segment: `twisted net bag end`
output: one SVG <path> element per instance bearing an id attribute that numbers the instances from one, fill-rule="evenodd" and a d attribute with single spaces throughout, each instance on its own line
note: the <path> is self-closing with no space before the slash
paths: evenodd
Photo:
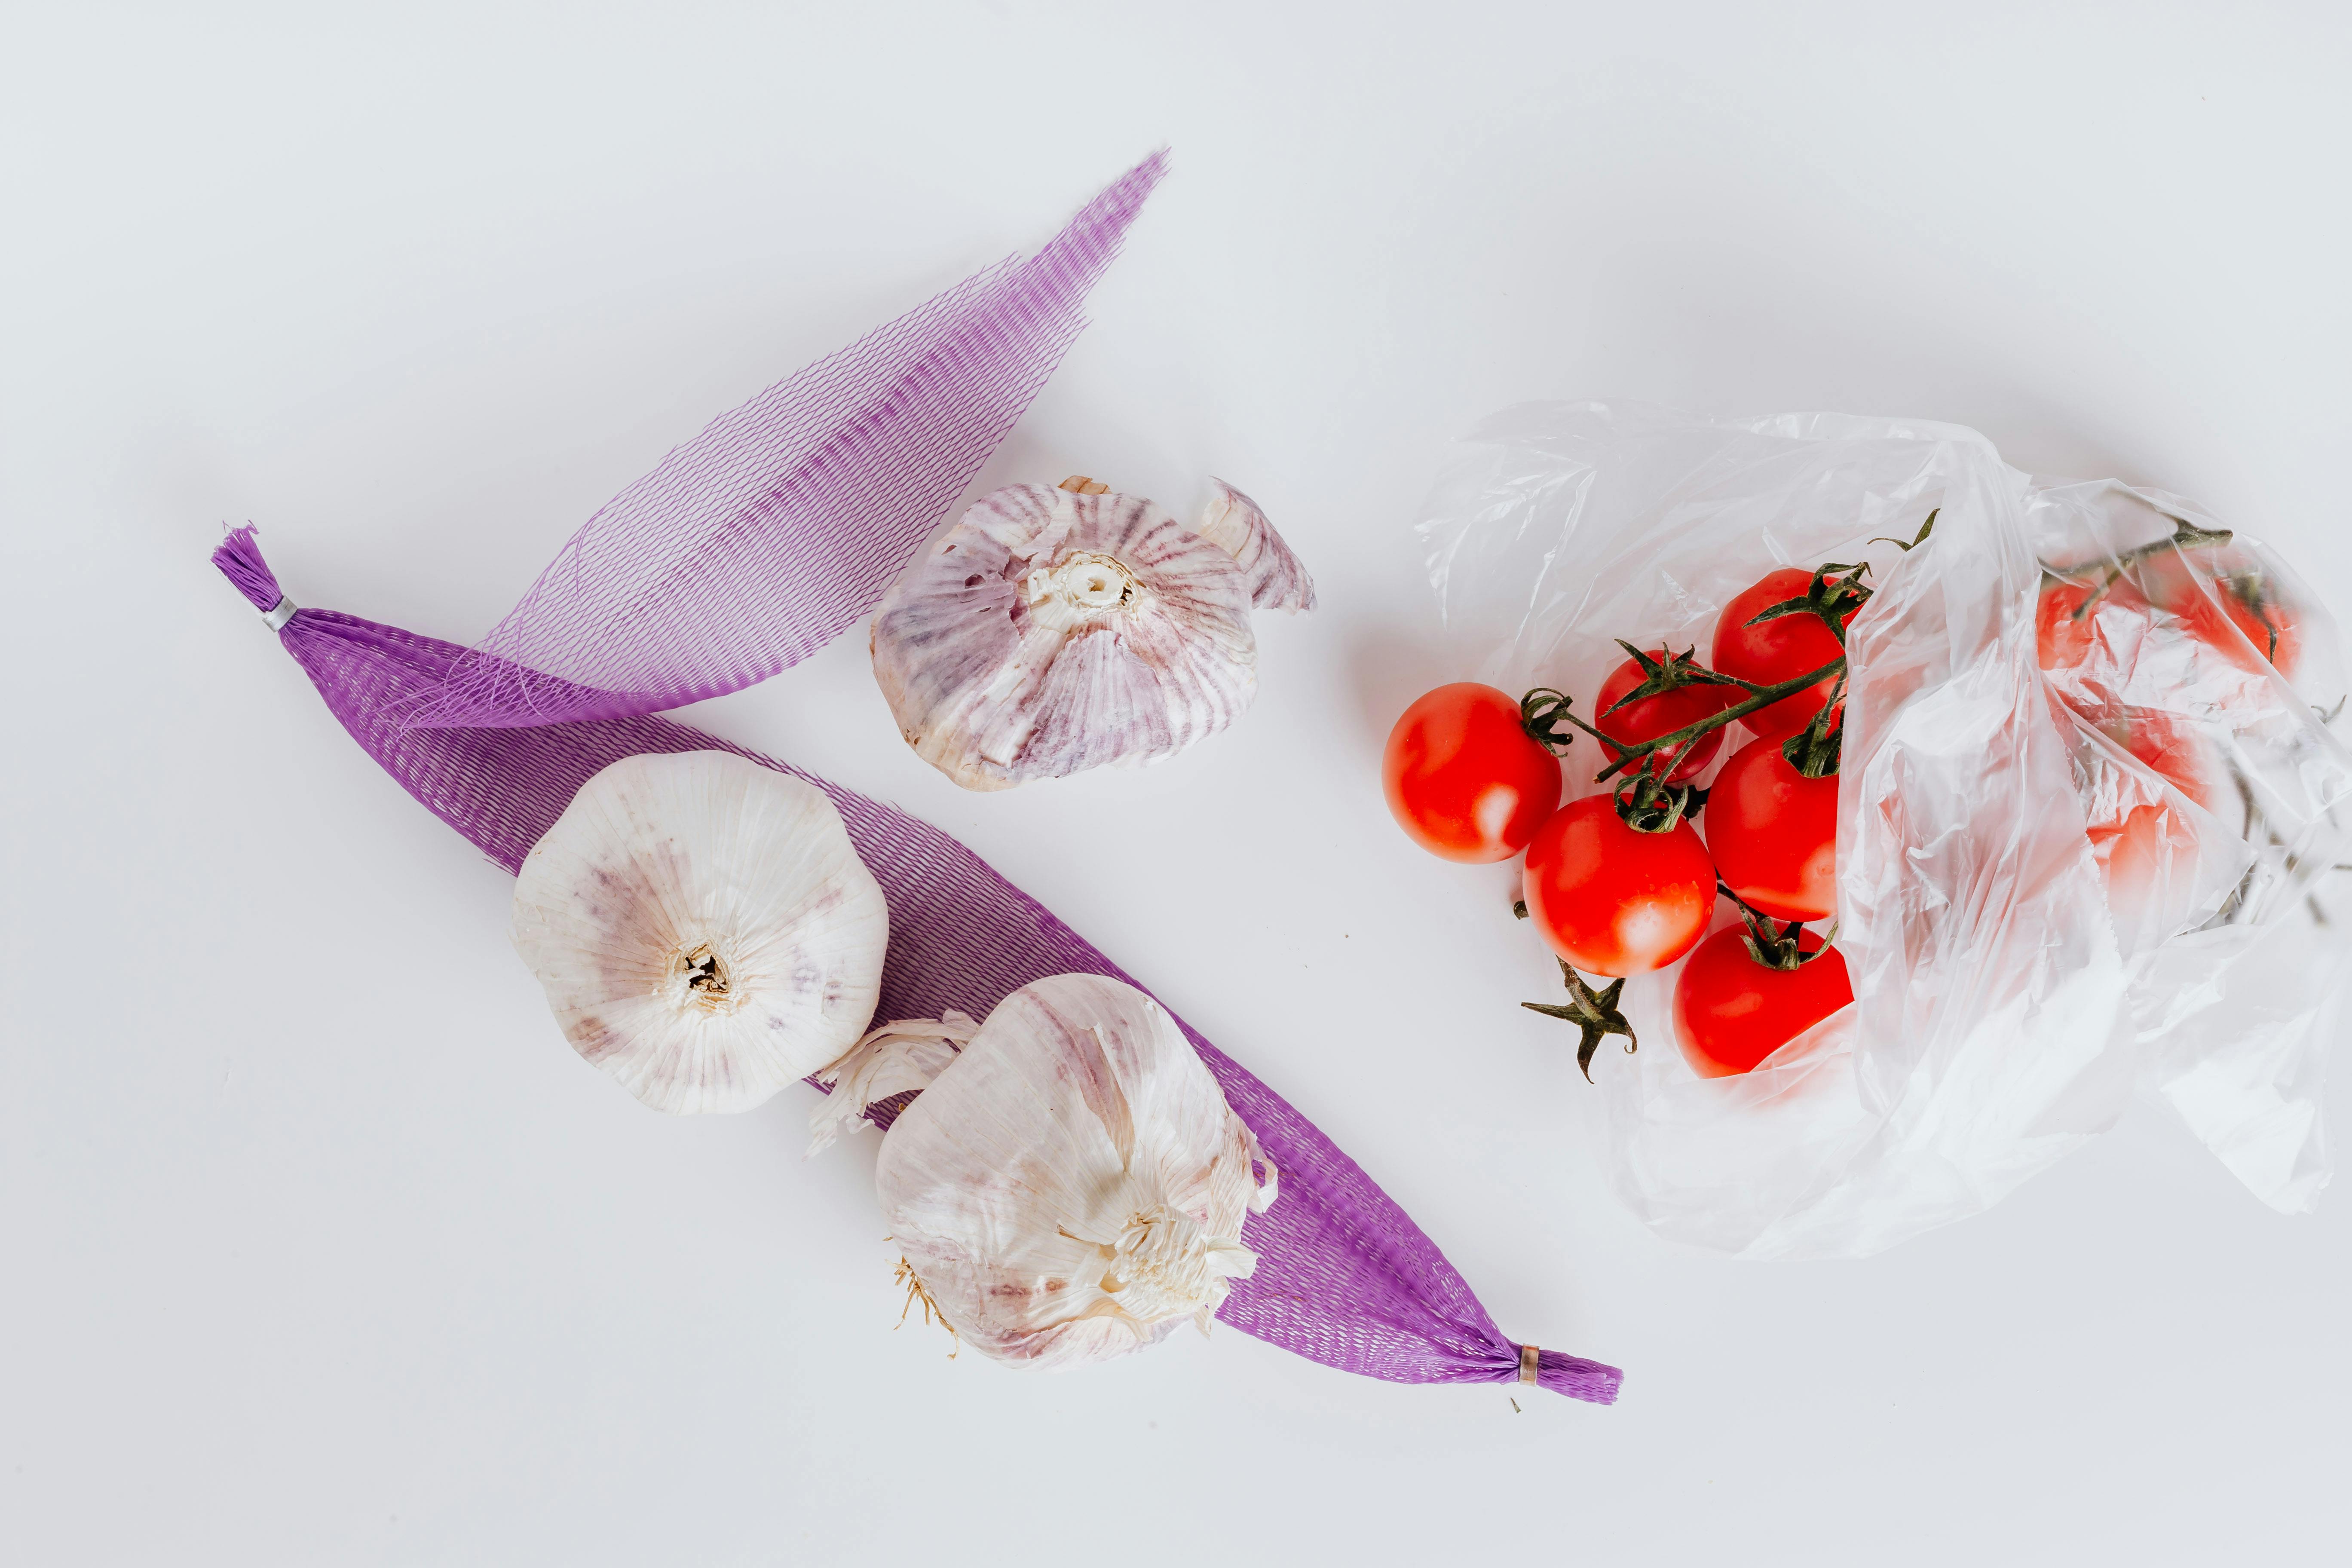
<path id="1" fill-rule="evenodd" d="M 1518 1347 L 1518 1360 L 1502 1380 L 1543 1388 L 1589 1403 L 1612 1405 L 1617 1400 L 1623 1374 L 1618 1368 L 1557 1351 L 1543 1350 L 1531 1344 Z"/>

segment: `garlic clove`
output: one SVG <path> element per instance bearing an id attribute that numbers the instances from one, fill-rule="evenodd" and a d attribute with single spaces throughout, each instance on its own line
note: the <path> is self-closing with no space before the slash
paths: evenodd
<path id="1" fill-rule="evenodd" d="M 868 1108 L 896 1094 L 924 1089 L 973 1037 L 980 1026 L 960 1011 L 947 1010 L 940 1020 L 895 1020 L 869 1031 L 848 1052 L 814 1076 L 832 1090 L 811 1113 L 812 1142 L 806 1154 L 813 1157 L 860 1125 Z"/>
<path id="2" fill-rule="evenodd" d="M 1197 523 L 1197 531 L 1233 556 L 1249 585 L 1253 607 L 1293 611 L 1313 610 L 1318 603 L 1313 582 L 1303 564 L 1255 501 L 1220 479 L 1211 479 L 1215 490 Z"/>
<path id="3" fill-rule="evenodd" d="M 962 1342 L 998 1360 L 1052 1369 L 1089 1363 L 1156 1344 L 1186 1321 L 1204 1323 L 1256 1259 L 1239 1238 L 1244 1220 L 1263 1197 L 1250 1167 L 1256 1143 L 1175 1023 L 1155 1001 L 1131 986 L 1098 976 L 1069 974 L 1035 982 L 1001 1002 L 962 1051 L 893 1122 L 877 1159 L 877 1185 L 894 1243 Z"/>
<path id="4" fill-rule="evenodd" d="M 843 1056 L 866 1028 L 877 1001 L 889 920 L 881 889 L 853 849 L 835 806 L 816 786 L 721 751 L 625 757 L 592 777 L 526 858 L 518 875 L 510 935 L 575 1050 L 654 1109 L 678 1113 L 745 1110 Z"/>
<path id="5" fill-rule="evenodd" d="M 871 650 L 877 680 L 909 745 L 959 784 L 976 790 L 996 789 L 1114 763 L 1139 763 L 1167 757 L 1225 727 L 1246 708 L 1256 689 L 1247 580 L 1226 552 L 1145 499 L 1023 484 L 986 495 L 917 560 L 886 595 L 875 616 Z"/>

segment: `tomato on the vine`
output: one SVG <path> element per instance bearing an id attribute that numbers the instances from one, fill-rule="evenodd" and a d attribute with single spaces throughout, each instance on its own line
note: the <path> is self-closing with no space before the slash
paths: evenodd
<path id="1" fill-rule="evenodd" d="M 1711 717 L 1743 696 L 1737 688 L 1701 683 L 1685 686 L 1636 700 L 1619 709 L 1614 706 L 1646 679 L 1640 662 L 1630 658 L 1614 669 L 1601 685 L 1595 704 L 1594 727 L 1610 739 L 1629 746 L 1655 739 Z M 1721 746 L 1723 731 L 1717 728 L 1683 745 L 1669 772 L 1666 753 L 1654 753 L 1643 766 L 1676 785 L 1692 780 L 1712 762 Z M 1623 753 L 1616 748 L 1604 748 L 1612 761 Z M 1653 656 L 1663 662 L 1672 655 L 1662 648 Z"/>
<path id="2" fill-rule="evenodd" d="M 2110 631 L 2119 631 L 2130 624 L 2116 617 L 2131 616 L 2144 622 L 2149 618 L 2148 606 L 2130 583 L 2121 580 L 2106 586 L 2045 577 L 2036 605 L 2037 662 L 2043 670 L 2071 670 L 2084 665 L 2101 638 L 2103 618 Z"/>
<path id="3" fill-rule="evenodd" d="M 1414 842 L 1445 859 L 1478 864 L 1507 859 L 1526 847 L 1559 805 L 1562 784 L 1560 763 L 1523 728 L 1519 702 L 1491 686 L 1467 681 L 1436 688 L 1412 703 L 1394 725 L 1384 748 L 1382 781 L 1391 812 Z"/>
<path id="4" fill-rule="evenodd" d="M 2188 725 L 2168 713 L 2126 709 L 2099 725 L 2100 731 L 2201 807 L 2211 805 L 2216 764 L 2211 752 Z"/>
<path id="5" fill-rule="evenodd" d="M 1824 952 L 1822 937 L 1808 930 L 1798 934 L 1799 952 L 1811 956 L 1793 969 L 1779 969 L 1759 962 L 1748 949 L 1746 928 L 1735 925 L 1717 932 L 1698 946 L 1676 979 L 1674 1005 L 1677 1038 L 1686 1060 L 1704 1078 L 1747 1074 L 1776 1050 L 1853 1001 L 1852 983 L 1842 953 L 1832 948 Z"/>
<path id="6" fill-rule="evenodd" d="M 1806 778 L 1782 755 L 1780 741 L 1755 740 L 1731 756 L 1709 791 L 1706 810 L 1706 841 L 1718 872 L 1734 893 L 1764 914 L 1790 921 L 1829 919 L 1835 908 L 1837 775 Z"/>
<path id="7" fill-rule="evenodd" d="M 1758 685 L 1776 685 L 1824 667 L 1843 653 L 1843 646 L 1816 613 L 1789 614 L 1749 626 L 1752 617 L 1789 599 L 1805 597 L 1813 574 L 1795 567 L 1773 571 L 1727 602 L 1717 624 L 1710 661 L 1714 670 Z M 1741 721 L 1760 737 L 1782 740 L 1803 729 L 1830 700 L 1836 682 L 1832 676 L 1745 716 Z M 1850 625 L 1854 610 L 1849 609 L 1840 618 L 1841 626 Z"/>
<path id="8" fill-rule="evenodd" d="M 1578 970 L 1607 976 L 1623 976 L 1654 971 L 1675 962 L 1699 942 L 1716 904 L 1715 872 L 1706 847 L 1686 821 L 1664 833 L 1641 832 L 1622 821 L 1611 795 L 1598 795 L 1570 802 L 1545 824 L 1529 847 L 1522 883 L 1529 917 L 1553 950 Z"/>
<path id="9" fill-rule="evenodd" d="M 2241 552 L 2226 550 L 2165 551 L 2145 562 L 2139 570 L 2149 601 L 2179 619 L 2188 632 L 2240 668 L 2258 674 L 2267 665 L 2284 675 L 2293 673 L 2300 650 L 2298 618 L 2268 589 L 2260 568 Z"/>
<path id="10" fill-rule="evenodd" d="M 2299 617 L 2265 584 L 2261 570 L 2241 552 L 2168 550 L 2141 560 L 2126 574 L 2102 584 L 2045 578 L 2037 607 L 2037 651 L 2043 669 L 2069 669 L 2082 665 L 2103 635 L 2140 634 L 2159 609 L 2189 635 L 2251 674 L 2271 668 L 2291 676 L 2300 655 Z"/>
<path id="11" fill-rule="evenodd" d="M 2168 801 L 2142 804 L 2090 828 L 2088 837 L 2105 885 L 2110 910 L 2126 932 L 2154 922 L 2170 930 L 2189 914 L 2197 852 L 2196 830 L 2186 813 Z"/>
<path id="12" fill-rule="evenodd" d="M 2093 810 L 2086 835 L 2105 882 L 2110 909 L 2127 931 L 2154 923 L 2168 927 L 2189 913 L 2198 849 L 2193 815 L 2165 795 L 2152 797 L 2144 784 L 2122 781 L 2090 791 Z M 2217 763 L 2193 730 L 2166 715 L 2129 710 L 2098 728 L 2199 806 L 2210 805 Z"/>

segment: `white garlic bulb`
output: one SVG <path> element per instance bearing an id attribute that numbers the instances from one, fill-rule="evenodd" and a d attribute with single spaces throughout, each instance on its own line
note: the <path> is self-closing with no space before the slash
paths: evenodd
<path id="1" fill-rule="evenodd" d="M 867 1026 L 877 1000 L 889 919 L 880 888 L 853 849 L 835 806 L 816 786 L 721 751 L 625 757 L 592 777 L 525 859 L 518 877 L 510 933 L 574 1049 L 652 1108 L 674 1113 L 746 1110 L 842 1056 Z"/>
<path id="2" fill-rule="evenodd" d="M 1239 1241 L 1244 1217 L 1274 1201 L 1276 1172 L 1166 1010 L 1136 988 L 1100 976 L 1072 974 L 1040 980 L 1004 998 L 962 1049 L 898 1118 L 883 1141 L 875 1179 L 892 1237 L 922 1289 L 964 1342 L 996 1360 L 1060 1369 L 1108 1359 L 1156 1343 L 1189 1318 L 1205 1332 L 1233 1279 L 1249 1276 L 1256 1257 Z M 1253 1160 L 1266 1166 L 1262 1187 L 1253 1175 Z"/>
<path id="3" fill-rule="evenodd" d="M 1291 601 L 1312 603 L 1303 572 L 1252 502 L 1228 489 L 1213 506 L 1218 537 L 1188 528 L 1151 502 L 1076 479 L 1058 488 L 1016 485 L 986 495 L 918 558 L 884 597 L 873 621 L 872 651 L 877 679 L 909 745 L 961 785 L 985 791 L 1117 763 L 1144 763 L 1170 756 L 1233 722 L 1255 694 L 1253 573 Z"/>

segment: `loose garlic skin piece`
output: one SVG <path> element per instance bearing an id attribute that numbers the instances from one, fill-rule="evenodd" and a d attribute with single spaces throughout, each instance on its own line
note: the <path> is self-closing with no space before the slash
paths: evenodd
<path id="1" fill-rule="evenodd" d="M 860 1038 L 877 1005 L 889 921 L 881 889 L 854 851 L 835 806 L 816 786 L 728 752 L 711 751 L 626 757 L 592 777 L 526 858 L 518 876 L 510 933 L 574 1049 L 651 1108 L 672 1113 L 741 1111 L 761 1104 L 784 1085 L 831 1064 Z"/>
<path id="2" fill-rule="evenodd" d="M 1213 479 L 1213 493 L 1196 525 L 1198 532 L 1232 554 L 1248 584 L 1254 607 L 1294 612 L 1314 610 L 1318 600 L 1311 576 L 1255 501 L 1222 479 Z"/>
<path id="3" fill-rule="evenodd" d="M 1136 988 L 1100 976 L 1072 974 L 1038 981 L 1003 1000 L 966 1046 L 898 1116 L 883 1141 L 875 1179 L 893 1242 L 962 1342 L 994 1359 L 1052 1371 L 1111 1359 L 1160 1342 L 1189 1318 L 1204 1331 L 1234 1279 L 1253 1273 L 1256 1256 L 1239 1242 L 1244 1217 L 1273 1202 L 1273 1166 L 1261 1188 L 1251 1166 L 1264 1155 L 1171 1016 Z"/>
<path id="4" fill-rule="evenodd" d="M 877 679 L 909 746 L 964 788 L 992 791 L 1112 763 L 1141 763 L 1167 757 L 1231 724 L 1255 697 L 1256 679 L 1249 580 L 1227 551 L 1142 498 L 1020 484 L 985 495 L 921 555 L 887 593 L 873 620 L 872 652 Z"/>

